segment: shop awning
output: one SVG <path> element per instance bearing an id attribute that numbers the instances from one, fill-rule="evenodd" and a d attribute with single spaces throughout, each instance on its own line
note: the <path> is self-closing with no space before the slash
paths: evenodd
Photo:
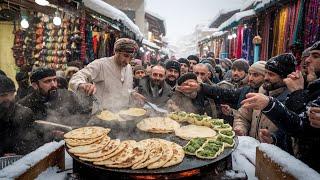
<path id="1" fill-rule="evenodd" d="M 115 20 L 120 21 L 122 22 L 124 26 L 125 26 L 131 31 L 136 34 L 136 35 L 138 39 L 142 39 L 143 38 L 143 34 L 140 31 L 137 25 L 136 25 L 130 20 L 126 14 L 110 5 L 105 2 L 101 0 L 83 0 L 85 7 L 86 7 L 100 14 Z"/>
<path id="2" fill-rule="evenodd" d="M 149 41 L 145 39 L 142 40 L 142 44 L 143 44 L 152 48 L 155 49 L 159 50 L 160 48 L 160 47 L 156 45 L 156 44 Z"/>
<path id="3" fill-rule="evenodd" d="M 218 29 L 220 31 L 224 30 L 229 27 L 232 26 L 238 25 L 236 24 L 240 22 L 239 21 L 245 18 L 247 18 L 255 15 L 256 14 L 255 10 L 251 9 L 250 10 L 239 12 L 235 14 L 230 18 L 220 25 Z"/>

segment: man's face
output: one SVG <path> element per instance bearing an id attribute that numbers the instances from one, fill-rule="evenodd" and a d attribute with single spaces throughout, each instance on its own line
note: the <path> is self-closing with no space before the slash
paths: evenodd
<path id="1" fill-rule="evenodd" d="M 284 87 L 285 85 L 282 78 L 277 74 L 271 71 L 267 70 L 266 70 L 264 79 L 264 83 L 263 86 L 265 90 L 270 91 L 275 90 L 281 87 Z"/>
<path id="2" fill-rule="evenodd" d="M 5 93 L 1 95 L 0 96 L 0 104 L 2 107 L 9 108 L 11 103 L 13 103 L 15 99 L 15 92 L 7 92 L 9 93 Z"/>
<path id="3" fill-rule="evenodd" d="M 305 61 L 307 74 L 315 73 L 319 73 L 320 71 L 320 50 L 314 50 L 310 51 L 310 53 L 309 57 L 307 57 Z"/>
<path id="4" fill-rule="evenodd" d="M 120 52 L 115 52 L 115 59 L 118 65 L 122 67 L 124 67 L 128 65 L 133 58 L 133 54 L 132 53 Z"/>
<path id="5" fill-rule="evenodd" d="M 134 77 L 137 79 L 139 79 L 143 78 L 146 74 L 144 70 L 139 70 L 135 71 Z"/>
<path id="6" fill-rule="evenodd" d="M 57 90 L 58 86 L 57 84 L 57 80 L 56 76 L 50 76 L 52 77 L 47 77 L 42 79 L 37 82 L 39 83 L 34 83 L 36 88 L 37 89 L 38 89 L 43 96 L 47 96 L 53 91 Z"/>
<path id="7" fill-rule="evenodd" d="M 193 71 L 199 79 L 200 78 L 203 82 L 207 81 L 208 77 L 209 79 L 209 72 L 208 68 L 204 65 L 198 65 L 200 64 L 196 65 L 193 67 Z"/>
<path id="8" fill-rule="evenodd" d="M 165 77 L 165 69 L 162 67 L 156 66 L 152 68 L 151 73 L 151 79 L 153 84 L 156 85 L 160 86 L 164 83 Z"/>
<path id="9" fill-rule="evenodd" d="M 179 78 L 179 73 L 176 69 L 170 68 L 171 69 L 167 69 L 166 72 L 166 78 L 170 80 L 170 81 L 174 81 Z"/>
<path id="10" fill-rule="evenodd" d="M 189 60 L 190 66 L 189 71 L 192 72 L 193 72 L 193 66 L 197 64 L 197 61 L 195 60 Z"/>
<path id="11" fill-rule="evenodd" d="M 187 64 L 183 63 L 180 63 L 180 67 L 181 75 L 182 75 L 188 72 L 189 70 L 189 66 L 188 68 Z"/>
<path id="12" fill-rule="evenodd" d="M 233 70 L 232 68 L 232 79 L 234 82 L 238 82 L 244 78 L 245 78 L 246 74 L 245 71 L 237 69 L 238 68 L 234 68 Z"/>
<path id="13" fill-rule="evenodd" d="M 251 88 L 255 89 L 259 88 L 263 83 L 264 81 L 264 75 L 256 72 L 252 70 L 249 70 L 248 83 L 248 84 Z"/>

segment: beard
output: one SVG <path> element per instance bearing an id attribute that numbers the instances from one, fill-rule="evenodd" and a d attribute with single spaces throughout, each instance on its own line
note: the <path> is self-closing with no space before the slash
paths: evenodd
<path id="1" fill-rule="evenodd" d="M 164 82 L 160 80 L 152 80 L 151 83 L 151 92 L 153 97 L 159 97 L 160 95 L 160 90 L 162 89 L 163 85 Z"/>
<path id="2" fill-rule="evenodd" d="M 279 82 L 271 83 L 271 82 L 266 80 L 263 84 L 263 88 L 268 91 L 272 91 L 282 87 L 283 87 L 287 86 L 283 83 L 285 82 Z"/>
<path id="3" fill-rule="evenodd" d="M 167 84 L 168 84 L 172 87 L 176 85 L 176 79 L 174 80 L 173 81 L 168 78 L 165 80 Z"/>
<path id="4" fill-rule="evenodd" d="M 256 90 L 259 89 L 262 84 L 263 84 L 263 82 L 257 83 L 249 82 L 250 89 L 251 88 Z"/>
<path id="5" fill-rule="evenodd" d="M 58 94 L 57 92 L 57 88 L 54 87 L 52 88 L 47 92 L 41 88 L 39 90 L 40 95 L 44 97 L 45 101 L 49 101 L 54 99 L 56 98 Z"/>

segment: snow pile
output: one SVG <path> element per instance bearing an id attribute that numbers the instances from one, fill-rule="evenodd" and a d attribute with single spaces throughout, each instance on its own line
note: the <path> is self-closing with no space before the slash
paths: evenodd
<path id="1" fill-rule="evenodd" d="M 67 178 L 67 173 L 56 173 L 59 169 L 59 168 L 55 166 L 56 167 L 50 167 L 45 171 L 40 174 L 35 180 L 63 180 Z"/>
<path id="2" fill-rule="evenodd" d="M 232 171 L 229 170 L 228 172 L 227 170 L 225 174 L 227 178 L 234 179 L 245 179 L 246 178 L 246 174 L 242 172 L 238 172 Z"/>
<path id="3" fill-rule="evenodd" d="M 311 180 L 320 179 L 320 174 L 315 171 L 299 160 L 292 156 L 288 153 L 280 149 L 279 147 L 269 144 L 261 143 L 258 148 L 263 152 L 274 162 L 278 164 L 282 167 L 283 172 L 286 172 L 292 175 L 297 179 L 302 180 Z"/>
<path id="4" fill-rule="evenodd" d="M 51 153 L 59 148 L 64 145 L 64 141 L 59 141 L 61 142 L 53 142 L 47 143 L 36 150 L 28 154 L 22 158 L 12 164 L 11 165 L 6 167 L 0 171 L 0 178 L 14 179 L 14 178 L 19 176 L 23 174 L 25 172 L 31 167 L 46 157 Z"/>
<path id="5" fill-rule="evenodd" d="M 235 23 L 246 17 L 252 16 L 256 14 L 254 10 L 252 9 L 249 10 L 240 12 L 239 12 L 235 14 L 230 18 L 223 23 L 219 26 L 218 30 L 220 30 L 220 31 L 229 26 L 233 23 Z"/>
<path id="6" fill-rule="evenodd" d="M 120 21 L 129 29 L 133 32 L 135 33 L 139 40 L 143 38 L 143 34 L 140 31 L 137 25 L 136 25 L 130 20 L 126 14 L 110 5 L 105 2 L 101 0 L 83 0 L 85 6 L 92 10 L 101 14 L 105 16 L 115 20 Z"/>
<path id="7" fill-rule="evenodd" d="M 144 44 L 155 49 L 158 49 L 159 51 L 160 47 L 156 45 L 156 44 L 145 39 L 143 39 L 142 42 Z"/>
<path id="8" fill-rule="evenodd" d="M 238 136 L 239 143 L 237 147 L 233 153 L 232 154 L 232 162 L 233 170 L 236 170 L 245 171 L 248 177 L 248 179 L 257 179 L 255 176 L 255 166 L 256 152 L 256 148 L 261 143 L 255 139 L 251 137 L 247 136 Z"/>
<path id="9" fill-rule="evenodd" d="M 252 6 L 254 6 L 259 3 L 263 1 L 264 0 L 247 0 L 242 6 L 240 9 L 240 11 L 246 10 L 247 9 Z"/>

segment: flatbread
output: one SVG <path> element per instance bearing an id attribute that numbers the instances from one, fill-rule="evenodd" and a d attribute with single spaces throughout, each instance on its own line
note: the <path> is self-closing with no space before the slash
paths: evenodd
<path id="1" fill-rule="evenodd" d="M 131 142 L 129 142 L 133 140 L 128 140 L 126 141 L 122 141 L 118 148 L 116 150 L 109 154 L 105 156 L 92 160 L 93 164 L 100 165 L 104 165 L 104 164 L 109 162 L 109 159 L 117 155 L 127 148 Z"/>
<path id="2" fill-rule="evenodd" d="M 186 140 L 190 140 L 190 139 L 199 137 L 202 138 L 208 138 L 216 136 L 217 132 L 212 129 L 207 127 L 194 125 L 186 125 L 188 126 L 184 126 L 177 129 L 175 131 L 176 136 L 180 137 L 181 138 Z"/>
<path id="3" fill-rule="evenodd" d="M 144 119 L 137 124 L 137 128 L 143 131 L 151 132 L 156 133 L 168 133 L 173 132 L 180 127 L 180 124 L 170 118 L 166 117 L 151 117 L 153 118 L 148 118 Z"/>
<path id="4" fill-rule="evenodd" d="M 154 139 L 145 139 L 147 140 L 143 140 L 139 142 L 143 143 L 145 147 L 146 146 L 150 148 L 150 153 L 148 157 L 145 161 L 141 161 L 137 163 L 132 166 L 132 169 L 140 169 L 146 167 L 152 163 L 156 162 L 157 161 L 161 158 L 163 153 L 163 149 L 160 142 Z"/>
<path id="5" fill-rule="evenodd" d="M 173 151 L 173 155 L 171 159 L 161 167 L 167 167 L 172 166 L 178 164 L 182 162 L 185 156 L 185 153 L 182 147 L 179 145 L 173 142 L 170 143 L 170 144 Z"/>
<path id="6" fill-rule="evenodd" d="M 89 144 L 91 145 L 79 146 L 69 149 L 69 153 L 70 152 L 74 154 L 85 154 L 95 152 L 103 149 L 106 145 L 104 144 Z"/>
<path id="7" fill-rule="evenodd" d="M 97 142 L 106 136 L 107 135 L 102 135 L 102 136 L 92 139 L 65 139 L 65 141 L 67 144 L 68 145 L 71 147 L 82 146 L 91 144 L 95 143 L 99 143 Z"/>
<path id="8" fill-rule="evenodd" d="M 110 140 L 110 141 L 107 145 L 106 147 L 99 151 L 91 153 L 81 155 L 80 153 L 79 156 L 83 158 L 88 158 L 92 160 L 96 158 L 98 158 L 109 155 L 110 154 L 116 150 L 119 146 L 120 144 L 120 140 L 118 139 L 114 139 L 116 140 Z"/>
<path id="9" fill-rule="evenodd" d="M 117 114 L 111 112 L 106 110 L 105 110 L 100 113 L 101 114 L 96 115 L 96 117 L 102 120 L 109 121 L 116 120 L 120 117 L 117 116 Z"/>
<path id="10" fill-rule="evenodd" d="M 94 139 L 100 137 L 105 134 L 109 133 L 110 131 L 110 129 L 108 128 L 99 127 L 95 126 L 90 126 L 92 127 L 85 127 L 76 129 L 69 132 L 65 134 L 64 133 L 64 138 L 67 139 Z"/>
<path id="11" fill-rule="evenodd" d="M 170 142 L 164 140 L 160 140 L 160 143 L 162 147 L 163 151 L 161 158 L 157 161 L 147 166 L 147 169 L 156 169 L 161 167 L 165 164 L 172 158 L 173 154 L 173 150 L 171 146 L 172 145 L 168 143 Z"/>
<path id="12" fill-rule="evenodd" d="M 139 108 L 130 108 L 127 110 L 121 110 L 119 113 L 119 115 L 129 116 L 138 117 L 143 116 L 145 115 L 147 111 L 145 109 Z"/>

